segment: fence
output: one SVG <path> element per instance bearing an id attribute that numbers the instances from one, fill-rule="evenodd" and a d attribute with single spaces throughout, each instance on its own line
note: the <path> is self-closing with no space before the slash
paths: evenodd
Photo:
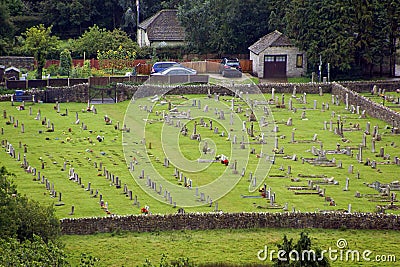
<path id="1" fill-rule="evenodd" d="M 209 72 L 213 73 L 217 73 L 219 68 L 220 59 L 206 59 L 202 61 L 183 61 L 182 64 L 189 67 L 196 69 L 198 72 L 202 73 Z M 140 60 L 126 61 L 126 66 L 129 68 L 135 68 L 137 74 L 148 75 L 151 73 L 152 64 L 143 59 L 138 59 Z M 252 73 L 252 60 L 244 59 L 240 59 L 240 63 L 242 68 L 242 71 L 246 73 Z M 103 67 L 100 64 L 99 60 L 95 59 L 89 59 L 91 68 L 99 69 Z M 45 66 L 47 68 L 52 65 L 59 65 L 59 60 L 47 60 Z M 73 66 L 83 66 L 84 60 L 82 59 L 73 59 Z M 104 61 L 104 66 L 107 66 L 107 61 Z M 206 64 L 206 66 L 203 65 Z"/>
<path id="2" fill-rule="evenodd" d="M 89 83 L 90 86 L 106 86 L 112 83 L 133 82 L 142 83 L 148 79 L 148 76 L 111 76 L 107 77 L 90 77 L 89 79 L 85 78 L 55 78 L 40 80 L 6 80 L 6 89 L 25 89 L 34 88 L 57 87 L 68 87 L 73 86 L 78 84 Z"/>

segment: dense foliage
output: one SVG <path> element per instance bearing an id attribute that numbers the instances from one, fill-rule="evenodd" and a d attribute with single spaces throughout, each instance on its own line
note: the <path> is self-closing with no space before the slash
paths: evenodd
<path id="1" fill-rule="evenodd" d="M 327 72 L 327 64 L 330 64 L 331 76 L 349 73 L 353 75 L 372 74 L 373 70 L 389 66 L 390 72 L 393 76 L 396 59 L 396 40 L 400 35 L 400 0 L 324 0 L 320 1 L 304 0 L 284 0 L 280 1 L 266 0 L 158 0 L 148 1 L 140 0 L 139 22 L 166 8 L 177 8 L 180 20 L 186 30 L 189 52 L 200 53 L 216 53 L 220 55 L 241 53 L 248 54 L 248 47 L 267 33 L 278 30 L 289 36 L 298 46 L 306 52 L 310 70 Z M 69 40 L 56 55 L 49 53 L 48 57 L 56 59 L 65 48 L 71 51 L 73 57 L 83 57 L 85 52 L 87 58 L 97 57 L 97 51 L 116 50 L 120 45 L 135 52 L 140 56 L 147 56 L 132 44 L 125 45 L 136 38 L 137 18 L 136 1 L 126 0 L 76 0 L 72 1 L 62 0 L 4 0 L 0 5 L 0 55 L 17 54 L 21 52 L 14 40 L 28 29 L 41 23 L 47 27 L 52 27 L 52 33 L 62 40 Z"/>
<path id="2" fill-rule="evenodd" d="M 58 45 L 58 38 L 51 35 L 51 27 L 46 27 L 42 24 L 32 27 L 26 30 L 26 32 L 22 35 L 25 37 L 22 41 L 22 50 L 26 53 L 35 57 L 37 66 L 37 79 L 41 79 L 42 77 L 43 68 L 46 62 L 47 55 L 51 52 L 57 49 Z"/>
<path id="3" fill-rule="evenodd" d="M 331 266 L 329 262 L 323 251 L 319 248 L 313 248 L 311 240 L 307 233 L 301 232 L 298 242 L 294 245 L 293 239 L 288 239 L 286 235 L 283 238 L 282 244 L 277 244 L 279 252 L 278 257 L 274 259 L 274 266 L 282 266 L 293 267 L 297 266 L 318 267 L 326 267 Z"/>
<path id="4" fill-rule="evenodd" d="M 274 30 L 278 30 L 286 34 L 302 49 L 307 52 L 308 61 L 312 71 L 316 71 L 319 67 L 326 71 L 329 62 L 333 75 L 348 72 L 363 74 L 371 74 L 374 66 L 390 65 L 391 74 L 394 74 L 394 68 L 396 45 L 395 41 L 400 35 L 400 2 L 392 0 L 372 0 L 368 1 L 356 0 L 325 0 L 321 1 L 305 0 L 293 0 L 275 1 L 269 0 L 229 1 L 217 0 L 213 1 L 205 0 L 184 0 L 179 9 L 179 17 L 187 32 L 189 44 L 193 49 L 201 53 L 207 53 L 212 52 L 221 54 L 238 53 L 248 53 L 248 47 L 264 35 Z"/>
<path id="5" fill-rule="evenodd" d="M 59 248 L 58 239 L 60 229 L 59 226 L 59 221 L 55 216 L 53 206 L 45 207 L 36 202 L 20 195 L 12 181 L 12 174 L 7 171 L 5 167 L 1 167 L 0 172 L 0 266 L 66 266 L 67 262 L 63 251 Z"/>
<path id="6" fill-rule="evenodd" d="M 71 48 L 78 56 L 83 56 L 85 52 L 85 58 L 96 58 L 98 51 L 102 52 L 110 50 L 117 50 L 120 46 L 133 53 L 138 49 L 137 43 L 132 40 L 125 32 L 119 29 L 115 29 L 111 31 L 104 28 L 100 28 L 99 26 L 95 24 L 82 34 L 82 36 L 75 40 L 72 40 L 70 44 Z"/>

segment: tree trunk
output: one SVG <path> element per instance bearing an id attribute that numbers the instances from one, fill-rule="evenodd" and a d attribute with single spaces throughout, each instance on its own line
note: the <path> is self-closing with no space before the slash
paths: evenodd
<path id="1" fill-rule="evenodd" d="M 36 75 L 36 79 L 42 79 L 42 75 L 43 67 L 39 66 L 38 66 Z"/>

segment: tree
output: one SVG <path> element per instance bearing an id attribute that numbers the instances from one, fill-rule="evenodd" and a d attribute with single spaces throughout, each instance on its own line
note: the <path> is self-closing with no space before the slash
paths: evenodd
<path id="1" fill-rule="evenodd" d="M 4 55 L 8 54 L 11 49 L 12 39 L 14 35 L 14 30 L 15 32 L 14 26 L 10 20 L 10 16 L 8 6 L 4 3 L 0 3 L 0 26 L 1 24 L 0 31 L 0 55 Z"/>
<path id="2" fill-rule="evenodd" d="M 18 228 L 18 224 L 15 220 L 16 216 L 17 216 L 16 212 L 17 208 L 17 199 L 20 197 L 15 186 L 10 178 L 10 177 L 14 176 L 7 171 L 5 167 L 1 167 L 0 170 L 0 238 L 9 237 L 14 237 L 16 234 Z"/>
<path id="3" fill-rule="evenodd" d="M 106 68 L 110 68 L 112 69 L 112 73 L 114 73 L 114 69 L 121 69 L 129 67 L 131 62 L 136 58 L 136 53 L 135 51 L 131 52 L 130 50 L 125 49 L 121 46 L 119 46 L 117 50 L 99 51 L 98 52 L 98 57 L 97 57 L 100 62 L 101 67 Z"/>
<path id="4" fill-rule="evenodd" d="M 78 39 L 72 42 L 72 51 L 83 56 L 84 52 L 87 58 L 97 58 L 97 52 L 100 51 L 117 50 L 121 45 L 125 49 L 133 52 L 138 50 L 138 46 L 124 31 L 117 29 L 112 30 L 114 31 L 109 31 L 96 25 L 92 26 Z"/>
<path id="5" fill-rule="evenodd" d="M 194 52 L 204 52 L 210 51 L 210 47 L 208 46 L 208 42 L 210 38 L 213 27 L 209 21 L 211 17 L 211 5 L 210 1 L 194 0 L 184 0 L 182 4 L 178 9 L 178 17 L 183 27 L 185 28 L 187 41 L 189 46 Z"/>
<path id="6" fill-rule="evenodd" d="M 0 238 L 16 238 L 20 241 L 33 240 L 34 235 L 37 235 L 46 242 L 56 240 L 60 232 L 59 225 L 59 221 L 55 216 L 53 206 L 45 207 L 41 206 L 38 202 L 32 200 L 28 200 L 25 196 L 21 196 L 17 191 L 17 189 L 10 178 L 14 175 L 10 173 L 3 166 L 0 169 Z"/>
<path id="7" fill-rule="evenodd" d="M 51 52 L 57 49 L 58 45 L 58 38 L 55 36 L 51 36 L 51 26 L 47 28 L 42 24 L 32 27 L 26 30 L 26 31 L 23 35 L 25 38 L 23 46 L 23 50 L 30 54 L 34 56 L 37 62 L 37 79 L 41 79 L 42 77 L 43 68 L 45 64 L 47 55 Z"/>
<path id="8" fill-rule="evenodd" d="M 277 245 L 279 250 L 285 253 L 279 253 L 279 257 L 274 259 L 274 266 L 286 266 L 290 267 L 294 266 L 317 267 L 325 267 L 330 266 L 328 259 L 327 259 L 319 248 L 312 248 L 311 244 L 311 240 L 306 233 L 302 232 L 300 234 L 300 238 L 296 244 L 293 243 L 293 239 L 288 239 L 286 235 L 284 235 L 282 244 Z"/>
<path id="9" fill-rule="evenodd" d="M 60 59 L 59 74 L 62 75 L 69 75 L 71 71 L 73 63 L 70 51 L 67 48 L 60 53 Z"/>

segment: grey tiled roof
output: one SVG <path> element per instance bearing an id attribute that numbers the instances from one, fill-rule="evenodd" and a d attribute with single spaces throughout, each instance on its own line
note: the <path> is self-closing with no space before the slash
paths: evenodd
<path id="1" fill-rule="evenodd" d="M 294 46 L 293 44 L 288 37 L 284 35 L 280 32 L 276 30 L 264 36 L 248 48 L 251 51 L 256 54 L 258 54 L 264 50 L 269 47 L 275 47 L 290 46 Z"/>
<path id="2" fill-rule="evenodd" d="M 185 29 L 181 26 L 179 21 L 177 17 L 177 10 L 166 9 L 160 11 L 154 15 L 139 24 L 139 28 L 146 30 L 148 37 L 150 41 L 185 41 Z"/>

